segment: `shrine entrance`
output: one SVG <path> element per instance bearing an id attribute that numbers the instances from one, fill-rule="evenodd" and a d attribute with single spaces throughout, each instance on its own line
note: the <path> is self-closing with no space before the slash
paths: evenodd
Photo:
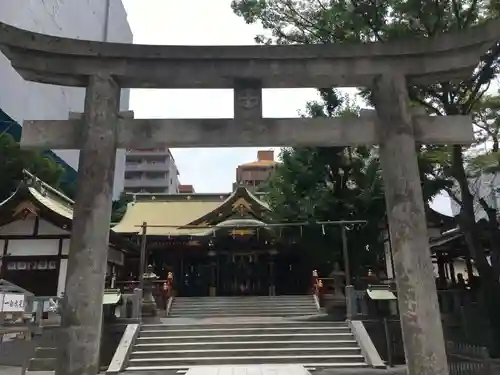
<path id="1" fill-rule="evenodd" d="M 276 294 L 281 295 L 289 295 L 306 294 L 310 293 L 311 287 L 311 283 L 310 279 L 311 273 L 311 268 L 307 267 L 304 261 L 303 255 L 294 253 L 290 254 L 279 254 L 276 259 L 275 267 L 276 279 Z"/>
<path id="2" fill-rule="evenodd" d="M 430 373 L 444 375 L 448 373 L 445 346 L 429 248 L 424 205 L 415 144 L 469 144 L 474 141 L 471 118 L 466 116 L 428 116 L 412 112 L 407 88 L 409 84 L 435 84 L 442 78 L 462 80 L 470 76 L 489 47 L 498 42 L 500 20 L 491 20 L 469 30 L 428 38 L 355 43 L 340 45 L 242 46 L 176 46 L 128 45 L 67 39 L 29 32 L 0 22 L 0 49 L 24 79 L 47 84 L 86 87 L 84 111 L 68 120 L 28 121 L 23 124 L 22 147 L 45 149 L 81 149 L 68 268 L 68 273 L 62 321 L 67 340 L 57 374 L 91 374 L 98 370 L 101 328 L 101 307 L 108 252 L 95 250 L 108 246 L 116 149 L 168 147 L 283 147 L 380 145 L 379 150 L 396 275 L 403 337 L 409 374 Z M 234 89 L 234 119 L 133 119 L 130 113 L 119 113 L 121 87 L 127 88 L 188 89 Z M 357 118 L 264 118 L 262 114 L 262 90 L 272 88 L 308 88 L 312 87 L 365 87 L 370 89 L 376 112 Z M 204 217 L 185 230 L 204 222 Z M 216 286 L 212 271 L 211 288 Z M 211 270 L 216 269 L 216 262 L 211 262 Z M 184 212 L 177 210 L 175 215 L 182 216 Z"/>
<path id="3" fill-rule="evenodd" d="M 210 268 L 209 264 L 204 263 L 202 259 L 188 259 L 182 263 L 182 269 L 177 273 L 173 273 L 178 275 L 178 282 L 175 284 L 177 288 L 177 294 L 181 296 L 205 296 L 209 294 L 210 278 Z"/>
<path id="4" fill-rule="evenodd" d="M 260 295 L 268 295 L 271 283 L 269 268 L 269 258 L 268 254 L 260 254 L 256 252 L 242 252 L 238 253 L 229 253 L 221 254 L 218 259 L 218 266 L 217 285 L 218 295 L 229 296 Z"/>

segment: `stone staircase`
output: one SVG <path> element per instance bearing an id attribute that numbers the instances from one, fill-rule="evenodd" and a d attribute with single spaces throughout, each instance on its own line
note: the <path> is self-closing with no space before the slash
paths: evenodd
<path id="1" fill-rule="evenodd" d="M 317 308 L 312 295 L 294 295 L 288 296 L 257 296 L 235 297 L 178 297 L 174 299 L 169 316 L 172 317 L 193 318 L 214 317 L 259 316 L 272 317 L 286 317 L 312 315 L 318 314 Z"/>
<path id="2" fill-rule="evenodd" d="M 302 364 L 309 368 L 351 368 L 366 367 L 365 359 L 346 322 L 336 322 L 266 318 L 239 319 L 235 318 L 214 319 L 188 319 L 184 321 L 180 319 L 165 320 L 179 323 L 143 325 L 130 354 L 126 371 L 149 371 L 183 372 L 193 366 L 216 365 L 287 364 Z"/>

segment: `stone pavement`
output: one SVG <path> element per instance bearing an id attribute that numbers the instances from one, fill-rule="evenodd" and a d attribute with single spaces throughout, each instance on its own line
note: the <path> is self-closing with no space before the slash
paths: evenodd
<path id="1" fill-rule="evenodd" d="M 364 368 L 360 369 L 329 369 L 314 371 L 310 374 L 315 375 L 406 375 L 406 366 L 397 366 L 393 368 L 381 369 Z M 21 375 L 23 369 L 19 367 L 12 367 L 0 366 L 0 375 Z M 155 371 L 139 372 L 133 371 L 131 372 L 127 372 L 127 375 L 165 375 L 166 371 Z M 207 371 L 201 375 L 213 375 Z M 247 375 L 254 375 L 253 371 L 252 373 L 247 373 Z M 273 375 L 280 375 L 276 371 Z M 240 373 L 235 373 L 231 375 L 240 375 Z M 214 374 L 221 375 L 224 373 L 214 373 Z M 262 375 L 269 375 L 266 373 L 262 373 Z M 288 375 L 295 374 L 291 373 L 286 373 Z"/>
<path id="2" fill-rule="evenodd" d="M 249 365 L 247 366 L 242 365 L 238 366 L 202 366 L 193 368 L 188 371 L 186 375 L 310 375 L 308 374 L 317 375 L 406 375 L 406 366 L 401 366 L 385 369 L 375 369 L 371 368 L 357 369 L 328 369 L 309 372 L 305 370 L 303 366 L 299 365 Z"/>
<path id="3" fill-rule="evenodd" d="M 22 368 L 20 367 L 14 367 L 0 366 L 0 375 L 21 375 L 22 371 Z"/>
<path id="4" fill-rule="evenodd" d="M 392 368 L 382 369 L 369 368 L 349 369 L 328 369 L 313 371 L 312 374 L 315 375 L 407 375 L 407 370 L 406 366 L 396 366 Z"/>
<path id="5" fill-rule="evenodd" d="M 191 368 L 187 373 L 187 375 L 309 375 L 311 374 L 300 365 L 251 365 L 247 366 L 243 365 L 226 365 L 224 366 L 200 366 Z"/>
<path id="6" fill-rule="evenodd" d="M 363 368 L 355 369 L 326 369 L 322 370 L 310 371 L 311 375 L 406 375 L 406 366 L 396 366 L 396 367 L 384 369 Z M 159 371 L 127 371 L 125 375 L 176 375 L 178 372 L 170 372 L 163 370 Z M 215 372 L 212 374 L 223 375 L 227 373 Z M 203 375 L 212 375 L 209 371 L 203 373 Z M 254 375 L 253 371 L 252 373 L 248 373 L 245 375 Z M 234 373 L 233 375 L 240 375 L 240 373 Z M 272 375 L 277 375 L 280 373 L 275 373 Z M 218 368 L 215 365 L 214 368 Z"/>

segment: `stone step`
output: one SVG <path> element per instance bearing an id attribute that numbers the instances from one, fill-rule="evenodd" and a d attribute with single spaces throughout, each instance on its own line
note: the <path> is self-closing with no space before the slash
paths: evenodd
<path id="1" fill-rule="evenodd" d="M 259 334 L 213 335 L 199 335 L 177 336 L 175 338 L 175 342 L 191 342 L 195 340 L 199 342 L 224 341 L 228 342 L 249 341 L 271 341 L 275 340 L 284 341 L 298 341 L 319 339 L 342 340 L 353 340 L 353 336 L 352 333 L 338 333 L 323 332 L 319 333 L 277 333 Z M 167 335 L 158 335 L 154 336 L 141 336 L 137 338 L 137 343 L 156 343 L 172 342 L 173 338 Z"/>
<path id="2" fill-rule="evenodd" d="M 208 296 L 194 297 L 175 297 L 175 301 L 212 301 L 216 300 L 221 301 L 237 301 L 260 300 L 264 301 L 271 300 L 308 300 L 313 299 L 313 296 L 309 294 L 304 294 L 300 295 L 288 295 L 266 296 L 220 296 L 212 297 Z"/>
<path id="3" fill-rule="evenodd" d="M 309 300 L 273 300 L 261 301 L 257 300 L 243 301 L 244 300 L 236 301 L 223 301 L 219 300 L 207 301 L 190 301 L 174 300 L 173 306 L 253 306 L 257 305 L 268 306 L 277 306 L 281 305 L 288 306 L 305 306 L 314 305 L 314 301 L 312 298 Z"/>
<path id="4" fill-rule="evenodd" d="M 260 319 L 257 321 L 253 321 L 253 322 L 245 320 L 239 321 L 218 321 L 210 320 L 209 322 L 171 323 L 145 324 L 141 325 L 141 330 L 167 330 L 172 329 L 176 330 L 183 329 L 193 329 L 197 328 L 201 329 L 246 328 L 275 327 L 289 328 L 306 326 L 311 327 L 318 327 L 328 328 L 335 327 L 348 328 L 347 324 L 343 322 L 311 320 L 277 320 L 263 321 Z"/>
<path id="5" fill-rule="evenodd" d="M 336 348 L 326 347 L 317 347 L 285 348 L 281 347 L 279 348 L 242 348 L 238 349 L 234 348 L 214 349 L 209 350 L 203 349 L 177 350 L 169 350 L 155 351 L 151 350 L 133 351 L 130 357 L 132 359 L 144 359 L 169 358 L 184 358 L 195 357 L 199 358 L 214 357 L 260 357 L 272 357 L 296 355 L 306 356 L 310 355 L 321 356 L 358 356 L 362 354 L 359 348 L 346 348 L 340 347 Z"/>
<path id="6" fill-rule="evenodd" d="M 193 312 L 187 310 L 185 311 L 173 311 L 168 317 L 209 317 L 213 316 L 218 317 L 226 317 L 249 316 L 276 317 L 294 316 L 298 317 L 300 316 L 315 315 L 317 311 L 311 312 L 304 312 L 293 310 L 284 311 L 280 312 L 263 312 L 255 311 L 257 312 L 247 311 L 239 311 L 233 312 L 229 311 L 225 312 L 212 312 L 208 310 L 207 311 Z"/>
<path id="7" fill-rule="evenodd" d="M 253 334 L 256 335 L 263 334 L 286 333 L 292 334 L 295 333 L 320 333 L 324 332 L 339 333 L 345 333 L 350 334 L 351 332 L 348 327 L 333 327 L 311 326 L 303 325 L 305 326 L 285 327 L 270 327 L 244 328 L 240 327 L 230 328 L 206 328 L 202 329 L 198 328 L 188 329 L 178 329 L 142 330 L 140 332 L 139 337 L 150 337 L 167 336 L 171 337 L 182 336 L 198 336 L 221 335 Z"/>
<path id="8" fill-rule="evenodd" d="M 258 311 L 265 312 L 277 312 L 304 311 L 317 313 L 318 309 L 314 305 L 302 306 L 283 306 L 279 305 L 273 306 L 262 305 L 244 306 L 239 305 L 231 306 L 223 305 L 217 306 L 187 306 L 186 307 L 172 306 L 171 312 L 180 312 L 184 313 L 193 312 L 203 312 L 207 311 L 214 312 L 223 312 L 227 311 L 231 312 L 235 311 L 252 312 Z"/>
<path id="9" fill-rule="evenodd" d="M 335 362 L 329 363 L 327 362 L 319 364 L 319 363 L 312 362 L 310 363 L 299 363 L 308 369 L 312 369 L 316 370 L 321 369 L 340 369 L 347 368 L 351 369 L 368 367 L 365 363 L 347 363 Z M 142 371 L 174 371 L 178 374 L 186 374 L 190 367 L 182 366 L 175 366 L 170 365 L 164 366 L 157 366 L 142 366 L 138 367 L 134 366 L 129 366 L 124 370 L 128 372 L 137 371 L 142 373 Z M 273 364 L 271 363 L 259 363 L 262 365 Z"/>
<path id="10" fill-rule="evenodd" d="M 38 346 L 35 350 L 34 358 L 57 358 L 58 356 L 57 348 L 39 347 Z"/>
<path id="11" fill-rule="evenodd" d="M 56 369 L 57 363 L 57 359 L 55 358 L 33 358 L 29 360 L 28 369 L 30 371 L 53 371 Z"/>
<path id="12" fill-rule="evenodd" d="M 225 349 L 223 348 L 240 349 L 267 348 L 296 348 L 309 347 L 344 348 L 359 348 L 357 342 L 354 340 L 304 340 L 291 341 L 272 340 L 268 341 L 243 341 L 233 342 L 229 341 L 191 342 L 182 342 L 172 341 L 161 343 L 143 343 L 134 345 L 134 350 L 141 351 L 151 350 L 153 351 L 176 350 L 189 350 L 198 349 L 202 350 Z"/>
<path id="13" fill-rule="evenodd" d="M 236 310 L 264 310 L 268 311 L 281 310 L 309 310 L 318 311 L 315 305 L 294 306 L 290 305 L 290 306 L 277 305 L 273 306 L 269 305 L 247 305 L 249 306 L 237 305 L 231 306 L 220 304 L 222 305 L 189 305 L 182 307 L 172 305 L 172 311 L 179 310 L 185 311 L 200 310 L 202 311 L 207 309 L 215 311 L 219 310 L 222 311 L 227 310 L 231 311 Z"/>
<path id="14" fill-rule="evenodd" d="M 345 364 L 349 363 L 364 364 L 364 356 L 360 355 L 290 355 L 274 356 L 270 355 L 246 356 L 233 356 L 229 357 L 225 356 L 217 357 L 199 357 L 167 358 L 134 358 L 129 360 L 129 367 L 135 367 L 170 366 L 189 367 L 199 365 L 256 364 L 272 364 L 283 363 L 306 364 L 313 363 L 317 364 L 326 363 L 341 363 Z"/>
<path id="15" fill-rule="evenodd" d="M 281 312 L 288 313 L 292 312 L 311 313 L 316 314 L 318 310 L 314 306 L 302 307 L 292 307 L 288 308 L 284 307 L 261 307 L 257 306 L 249 307 L 243 307 L 240 306 L 236 307 L 194 307 L 178 308 L 174 307 L 171 309 L 171 313 L 180 313 L 185 314 L 189 313 L 193 314 L 204 313 L 213 313 L 211 314 L 223 313 L 283 313 Z"/>
<path id="16" fill-rule="evenodd" d="M 169 317 L 190 317 L 194 318 L 213 317 L 231 317 L 242 316 L 249 317 L 254 316 L 277 317 L 294 317 L 312 315 L 316 315 L 318 311 L 313 298 L 311 295 L 302 295 L 300 296 L 268 296 L 260 297 L 256 296 L 240 297 L 185 297 L 175 298 L 172 307 Z"/>
<path id="17" fill-rule="evenodd" d="M 175 371 L 175 374 L 179 374 L 180 375 L 185 374 L 190 370 L 188 369 L 177 369 L 179 370 Z M 312 372 L 316 370 L 317 369 L 313 367 L 309 367 L 305 366 L 304 369 L 309 372 Z"/>

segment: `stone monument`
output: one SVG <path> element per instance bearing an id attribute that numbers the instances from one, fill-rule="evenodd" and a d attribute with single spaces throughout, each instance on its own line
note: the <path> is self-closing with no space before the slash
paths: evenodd
<path id="1" fill-rule="evenodd" d="M 481 56 L 500 36 L 500 21 L 490 21 L 470 30 L 423 39 L 361 44 L 269 46 L 173 46 L 133 45 L 75 40 L 33 33 L 0 23 L 0 49 L 26 81 L 86 88 L 84 114 L 61 121 L 26 121 L 23 126 L 22 146 L 26 148 L 53 149 L 80 149 L 79 173 L 63 310 L 63 325 L 66 336 L 58 375 L 97 374 L 102 311 L 100 307 L 103 294 L 116 148 L 303 146 L 349 146 L 379 144 L 402 325 L 408 368 L 411 375 L 444 375 L 448 373 L 444 342 L 429 250 L 424 207 L 414 142 L 430 144 L 469 144 L 473 139 L 471 119 L 465 116 L 430 117 L 410 113 L 407 82 L 433 83 L 441 79 L 464 78 L 475 68 Z M 129 113 L 118 113 L 120 88 L 234 89 L 234 119 L 132 119 Z M 299 88 L 304 87 L 371 87 L 377 114 L 358 118 L 314 118 L 279 119 L 262 117 L 262 88 Z"/>

